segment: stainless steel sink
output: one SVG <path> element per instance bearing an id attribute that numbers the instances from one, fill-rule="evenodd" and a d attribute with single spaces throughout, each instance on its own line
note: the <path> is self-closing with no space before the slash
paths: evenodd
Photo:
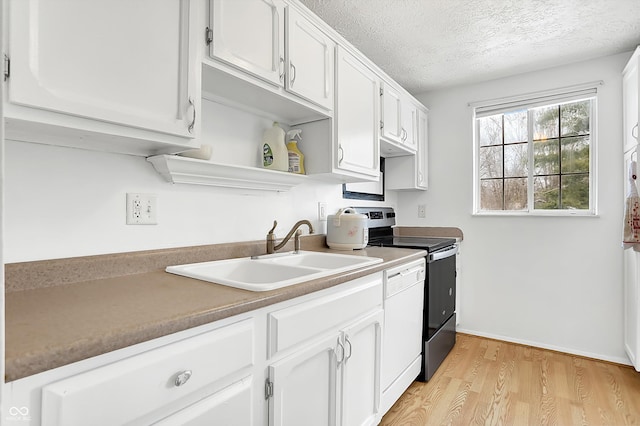
<path id="1" fill-rule="evenodd" d="M 166 268 L 167 272 L 224 285 L 254 291 L 268 291 L 331 275 L 383 262 L 381 258 L 342 254 L 319 252 L 300 251 L 281 254 L 266 255 L 255 258 L 240 258 L 171 266 Z"/>

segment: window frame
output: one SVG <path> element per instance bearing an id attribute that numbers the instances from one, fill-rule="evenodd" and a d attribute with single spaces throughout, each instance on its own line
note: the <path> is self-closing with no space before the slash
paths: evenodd
<path id="1" fill-rule="evenodd" d="M 597 87 L 603 82 L 594 82 L 581 85 L 515 96 L 468 104 L 472 108 L 473 142 L 473 203 L 472 216 L 542 216 L 581 217 L 598 217 L 597 177 L 598 139 L 597 107 L 598 101 L 598 94 Z M 531 117 L 533 108 L 583 101 L 590 99 L 589 134 L 590 138 L 589 147 L 589 209 L 536 209 L 534 202 L 534 171 L 533 123 Z M 480 151 L 479 124 L 478 117 L 484 117 L 511 112 L 520 109 L 527 109 L 528 142 L 526 142 L 528 154 L 527 199 L 527 210 L 481 210 L 481 203 Z M 501 147 L 505 146 L 503 139 Z M 505 179 L 504 174 L 501 179 Z"/>

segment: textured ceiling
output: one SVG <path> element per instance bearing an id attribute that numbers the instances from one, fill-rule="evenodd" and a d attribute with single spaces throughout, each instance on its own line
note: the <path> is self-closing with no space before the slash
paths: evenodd
<path id="1" fill-rule="evenodd" d="M 413 94 L 444 87 L 487 80 L 632 50 L 640 43 L 640 0 L 301 0 L 301 2 L 336 30 L 394 79 Z"/>

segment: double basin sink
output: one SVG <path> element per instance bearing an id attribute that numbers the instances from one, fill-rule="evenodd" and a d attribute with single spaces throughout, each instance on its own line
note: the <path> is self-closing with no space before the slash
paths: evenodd
<path id="1" fill-rule="evenodd" d="M 262 256 L 220 260 L 182 265 L 167 266 L 166 271 L 175 274 L 223 285 L 254 291 L 268 291 L 331 275 L 345 272 L 383 262 L 380 258 L 345 254 L 305 251 L 281 253 Z"/>
<path id="2" fill-rule="evenodd" d="M 240 258 L 170 266 L 166 268 L 166 272 L 251 291 L 268 291 L 335 274 L 341 273 L 383 262 L 381 258 L 322 252 L 298 251 L 299 252 L 280 253 L 249 258 Z"/>

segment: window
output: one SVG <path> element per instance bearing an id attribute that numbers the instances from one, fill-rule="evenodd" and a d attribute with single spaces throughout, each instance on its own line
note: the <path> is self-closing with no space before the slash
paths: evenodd
<path id="1" fill-rule="evenodd" d="M 594 176 L 595 137 L 594 124 L 596 99 L 594 88 L 570 93 L 539 96 L 476 107 L 474 111 L 476 168 L 475 214 L 493 213 L 564 214 L 595 215 Z"/>

